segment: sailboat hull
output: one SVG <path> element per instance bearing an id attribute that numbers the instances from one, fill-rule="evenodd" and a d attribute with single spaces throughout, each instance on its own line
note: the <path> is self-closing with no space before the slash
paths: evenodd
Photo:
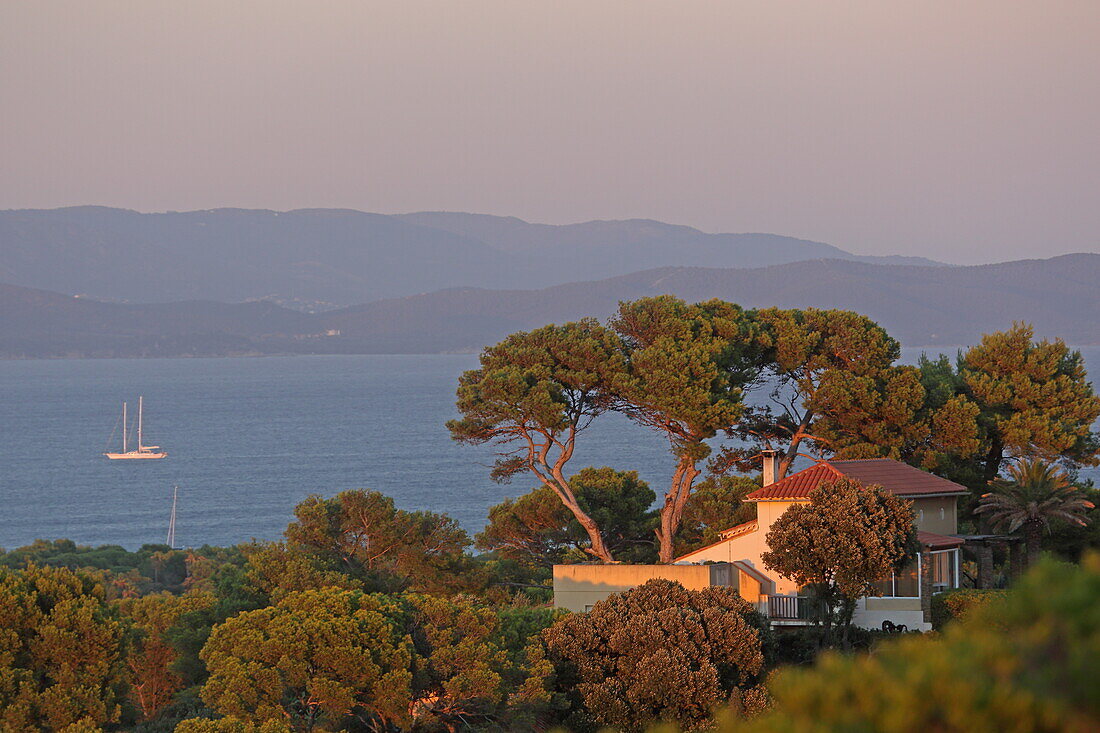
<path id="1" fill-rule="evenodd" d="M 115 460 L 146 459 L 161 459 L 167 457 L 168 453 L 164 452 L 136 451 L 131 451 L 123 453 L 111 453 L 109 452 L 104 454 L 108 459 Z"/>

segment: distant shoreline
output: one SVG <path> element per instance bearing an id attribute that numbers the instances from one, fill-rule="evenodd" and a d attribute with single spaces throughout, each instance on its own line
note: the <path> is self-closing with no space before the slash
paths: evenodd
<path id="1" fill-rule="evenodd" d="M 383 357 L 414 356 L 430 357 L 439 356 L 469 356 L 478 354 L 481 350 L 466 350 L 462 351 L 430 352 L 384 352 L 340 353 L 263 353 L 200 355 L 132 356 L 66 356 L 44 357 L 22 357 L 0 356 L 0 362 L 61 361 L 83 361 L 168 360 L 239 359 L 280 358 L 354 357 L 369 356 Z M 902 344 L 901 349 L 906 350 L 920 349 L 942 353 L 948 353 L 967 349 L 975 344 L 957 344 L 941 345 L 935 344 L 913 345 Z M 1067 344 L 1073 350 L 1100 348 L 1100 344 Z"/>
<path id="2" fill-rule="evenodd" d="M 481 350 L 430 352 L 385 352 L 337 353 L 259 353 L 237 354 L 141 356 L 46 356 L 40 357 L 0 356 L 1 362 L 53 361 L 163 360 L 184 359 L 190 360 L 211 359 L 244 359 L 300 357 L 304 358 L 315 357 L 397 356 L 456 356 L 477 355 Z M 944 351 L 970 348 L 969 345 L 929 345 L 907 346 L 903 345 L 903 349 L 914 348 Z M 1074 349 L 1100 345 L 1069 345 Z"/>

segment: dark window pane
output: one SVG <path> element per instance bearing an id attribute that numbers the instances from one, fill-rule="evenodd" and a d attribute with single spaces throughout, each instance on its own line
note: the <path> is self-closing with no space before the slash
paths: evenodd
<path id="1" fill-rule="evenodd" d="M 919 590 L 919 582 L 917 564 L 917 560 L 915 559 L 896 574 L 896 587 L 895 594 L 899 597 L 917 597 L 920 595 Z"/>

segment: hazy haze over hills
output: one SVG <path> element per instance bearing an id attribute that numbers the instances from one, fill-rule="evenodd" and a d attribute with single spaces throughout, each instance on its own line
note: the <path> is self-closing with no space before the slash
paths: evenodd
<path id="1" fill-rule="evenodd" d="M 870 264 L 838 260 L 808 261 L 751 269 L 673 267 L 650 270 L 596 282 L 579 282 L 533 291 L 456 290 L 366 304 L 326 314 L 326 322 L 352 340 L 387 342 L 411 351 L 414 343 L 436 343 L 436 350 L 477 349 L 513 331 L 590 315 L 605 318 L 613 312 L 619 301 L 669 293 L 693 302 L 716 297 L 750 307 L 842 308 L 863 313 L 876 320 L 906 346 L 957 345 L 975 342 L 985 332 L 1006 328 L 1016 319 L 1032 322 L 1041 337 L 1060 337 L 1074 344 L 1100 344 L 1100 325 L 1095 316 L 1100 310 L 1100 254 L 1076 254 L 1052 258 L 967 267 L 926 267 Z"/>
<path id="2" fill-rule="evenodd" d="M 0 282 L 110 300 L 141 302 L 206 299 L 234 302 L 269 297 L 279 302 L 315 302 L 346 305 L 455 287 L 538 288 L 582 280 L 600 279 L 663 266 L 755 267 L 818 258 L 833 258 L 872 262 L 930 264 L 921 258 L 855 256 L 831 245 L 770 234 L 708 234 L 692 228 L 645 220 L 599 221 L 560 226 L 527 223 L 516 218 L 452 213 L 426 213 L 390 216 L 338 209 L 305 209 L 286 212 L 234 209 L 148 214 L 102 207 L 74 207 L 61 209 L 0 211 Z"/>
<path id="3" fill-rule="evenodd" d="M 692 301 L 718 297 L 752 307 L 780 306 L 854 309 L 875 319 L 906 346 L 960 345 L 974 342 L 985 332 L 1006 328 L 1016 319 L 1033 322 L 1040 337 L 1060 337 L 1072 344 L 1100 344 L 1100 288 L 1100 254 L 1076 254 L 1047 259 L 965 267 L 927 267 L 871 264 L 839 260 L 799 262 L 754 269 L 669 267 L 597 281 L 575 282 L 536 290 L 459 288 L 374 302 L 319 314 L 300 313 L 268 303 L 227 304 L 203 302 L 132 305 L 108 303 L 8 285 L 0 286 L 0 357 L 219 355 L 279 353 L 431 353 L 477 350 L 514 331 L 589 316 L 607 318 L 620 300 L 670 293 Z"/>

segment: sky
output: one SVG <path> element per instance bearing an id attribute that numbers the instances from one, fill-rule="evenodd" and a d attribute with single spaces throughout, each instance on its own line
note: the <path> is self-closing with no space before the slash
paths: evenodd
<path id="1" fill-rule="evenodd" d="M 1100 249 L 1100 3 L 1096 0 L 1015 0 L 607 1 L 466 0 L 187 2 L 11 0 L 0 5 L 0 209 L 94 204 L 155 211 L 229 207 L 264 208 L 342 207 L 385 213 L 425 210 L 474 211 L 555 224 L 598 219 L 651 218 L 717 232 L 770 232 L 824 241 L 857 253 L 919 255 L 956 263 L 979 263 Z"/>

